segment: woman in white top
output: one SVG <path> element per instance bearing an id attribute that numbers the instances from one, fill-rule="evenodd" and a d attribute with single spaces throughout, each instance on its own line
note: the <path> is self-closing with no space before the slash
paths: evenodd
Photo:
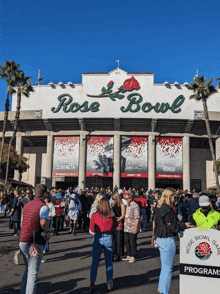
<path id="1" fill-rule="evenodd" d="M 82 208 L 81 203 L 79 199 L 75 194 L 71 194 L 70 196 L 69 209 L 68 215 L 70 218 L 70 222 L 71 228 L 69 232 L 69 233 L 73 233 L 74 236 L 75 234 L 76 229 L 76 225 L 78 218 L 79 212 Z"/>
<path id="2" fill-rule="evenodd" d="M 56 214 L 55 212 L 55 208 L 53 203 L 51 202 L 50 197 L 51 196 L 47 196 L 44 201 L 45 201 L 45 202 L 49 209 L 48 222 L 49 220 L 49 231 L 52 232 L 53 224 L 53 219 Z M 49 251 L 49 241 L 47 238 L 46 243 L 44 249 L 44 254 L 48 253 Z M 44 263 L 47 260 L 43 260 Z"/>

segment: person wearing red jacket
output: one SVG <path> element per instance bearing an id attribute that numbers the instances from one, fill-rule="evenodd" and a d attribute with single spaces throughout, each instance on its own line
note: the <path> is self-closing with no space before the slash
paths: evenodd
<path id="1" fill-rule="evenodd" d="M 134 199 L 135 202 L 139 205 L 140 211 L 140 216 L 142 219 L 139 225 L 140 227 L 140 233 L 142 230 L 145 231 L 147 230 L 146 223 L 147 225 L 147 220 L 146 207 L 148 206 L 147 199 L 144 197 L 143 192 L 144 191 L 140 191 L 139 194 L 138 198 Z"/>
<path id="2" fill-rule="evenodd" d="M 53 233 L 56 235 L 58 235 L 58 229 L 60 225 L 61 218 L 64 210 L 64 204 L 63 199 L 61 195 L 57 195 L 55 199 L 52 201 L 54 205 L 55 209 L 56 216 L 55 217 L 54 225 L 54 229 Z"/>
<path id="3" fill-rule="evenodd" d="M 104 248 L 105 261 L 106 267 L 106 273 L 107 285 L 108 291 L 111 291 L 113 287 L 113 267 L 112 263 L 113 251 L 114 243 L 113 232 L 116 228 L 118 224 L 115 216 L 110 207 L 109 202 L 107 198 L 101 198 L 99 205 L 98 212 L 93 214 L 91 220 L 90 225 L 90 229 L 94 234 L 92 249 L 92 261 L 90 273 L 90 291 L 94 293 L 94 284 L 96 280 L 98 267 L 102 250 Z"/>

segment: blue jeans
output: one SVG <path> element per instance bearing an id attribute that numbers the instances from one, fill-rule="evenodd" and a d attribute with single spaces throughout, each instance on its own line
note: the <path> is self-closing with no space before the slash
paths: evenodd
<path id="1" fill-rule="evenodd" d="M 46 243 L 44 247 L 44 250 L 46 253 L 49 252 L 49 240 L 46 240 Z"/>
<path id="2" fill-rule="evenodd" d="M 20 221 L 14 221 L 14 234 L 19 234 L 20 230 Z"/>
<path id="3" fill-rule="evenodd" d="M 90 274 L 90 281 L 96 281 L 97 274 L 100 257 L 102 250 L 102 248 L 104 248 L 104 252 L 106 268 L 106 278 L 107 282 L 113 280 L 113 270 L 112 259 L 114 246 L 114 242 L 113 235 L 111 234 L 101 234 L 95 233 L 92 246 L 92 262 Z"/>
<path id="4" fill-rule="evenodd" d="M 170 289 L 172 276 L 173 266 L 176 250 L 175 237 L 170 237 L 168 238 L 157 238 L 156 240 L 156 244 L 157 242 L 160 251 L 161 267 L 158 289 L 159 292 L 164 294 L 168 294 L 170 293 Z"/>
<path id="5" fill-rule="evenodd" d="M 37 287 L 37 278 L 43 254 L 44 245 L 37 245 L 37 248 L 38 246 L 40 252 L 40 256 L 37 258 L 31 257 L 29 253 L 30 243 L 20 242 L 19 247 L 20 245 L 21 252 L 23 256 L 26 267 L 22 280 L 20 290 L 20 294 L 32 294 L 36 293 Z"/>
<path id="6" fill-rule="evenodd" d="M 7 204 L 3 205 L 2 206 L 3 214 L 5 217 L 8 209 Z"/>
<path id="7" fill-rule="evenodd" d="M 143 216 L 143 219 L 140 223 L 140 229 L 146 230 L 146 224 L 147 220 L 146 209 L 144 208 L 140 208 L 140 216 Z"/>

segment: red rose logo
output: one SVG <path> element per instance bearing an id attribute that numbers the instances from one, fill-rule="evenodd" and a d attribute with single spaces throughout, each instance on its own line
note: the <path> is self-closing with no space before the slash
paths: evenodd
<path id="1" fill-rule="evenodd" d="M 199 253 L 201 253 L 203 255 L 208 255 L 210 253 L 211 249 L 209 244 L 205 242 L 203 242 L 199 244 L 198 249 Z"/>
<path id="2" fill-rule="evenodd" d="M 113 81 L 110 81 L 107 85 L 108 88 L 111 88 L 113 85 Z"/>
<path id="3" fill-rule="evenodd" d="M 123 83 L 124 88 L 128 91 L 135 89 L 136 89 L 136 90 L 140 88 L 140 86 L 137 80 L 132 76 L 130 79 L 125 80 L 124 85 Z"/>

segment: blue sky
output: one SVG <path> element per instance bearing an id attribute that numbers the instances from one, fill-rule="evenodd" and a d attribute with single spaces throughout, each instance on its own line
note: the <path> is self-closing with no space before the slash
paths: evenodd
<path id="1" fill-rule="evenodd" d="M 150 72 L 155 74 L 155 83 L 162 83 L 167 80 L 171 83 L 177 81 L 181 83 L 192 81 L 197 69 L 208 78 L 214 76 L 214 85 L 220 74 L 219 56 L 220 38 L 219 1 L 215 0 L 210 2 L 202 0 L 191 1 L 133 0 L 62 0 L 30 1 L 0 0 L 0 65 L 9 59 L 21 64 L 21 69 L 25 71 L 27 75 L 33 77 L 32 82 L 36 82 L 39 68 L 46 84 L 51 81 L 55 83 L 72 81 L 74 83 L 81 83 L 81 74 L 88 72 L 107 72 L 113 70 L 118 65 L 114 62 L 120 59 L 120 68 L 129 72 Z M 0 111 L 3 111 L 6 94 L 5 82 L 0 81 Z"/>

